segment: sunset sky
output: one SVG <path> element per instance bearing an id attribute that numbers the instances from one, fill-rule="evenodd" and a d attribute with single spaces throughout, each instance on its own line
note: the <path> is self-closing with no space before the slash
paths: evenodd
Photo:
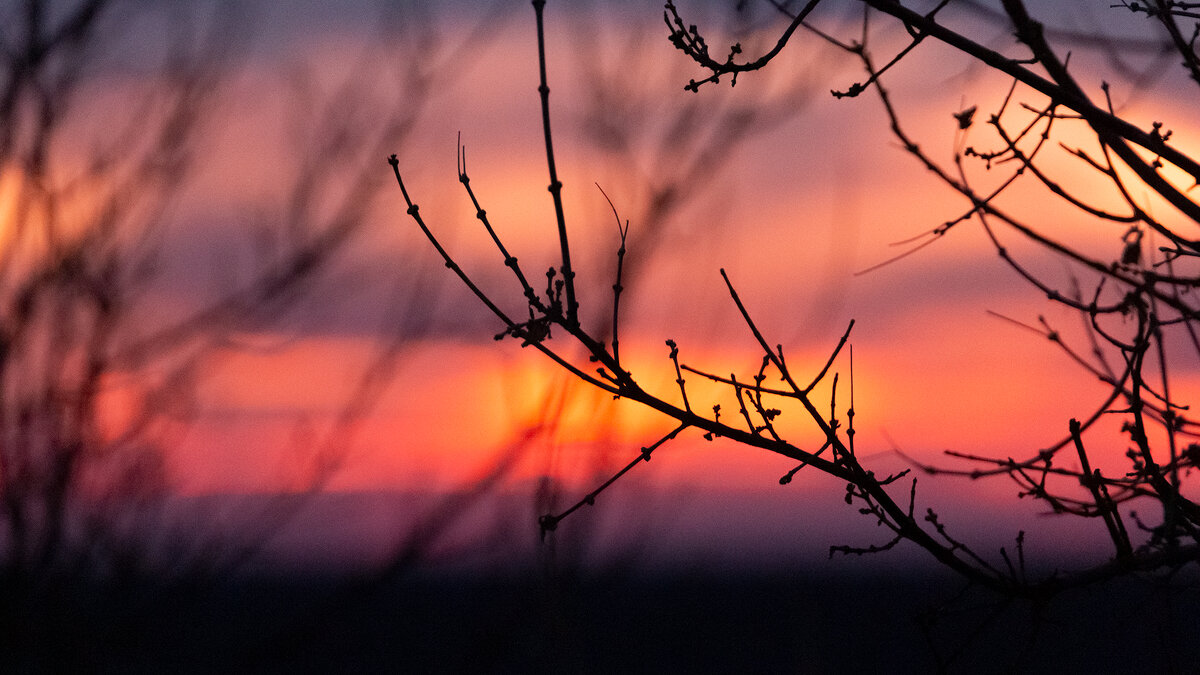
<path id="1" fill-rule="evenodd" d="M 166 321 L 250 277 L 263 260 L 258 234 L 333 223 L 345 198 L 362 208 L 363 225 L 296 305 L 274 319 L 246 327 L 206 356 L 196 383 L 195 417 L 164 435 L 171 490 L 192 496 L 302 491 L 319 475 L 327 492 L 441 495 L 465 489 L 509 453 L 516 458 L 475 520 L 509 527 L 529 550 L 536 544 L 534 492 L 543 476 L 558 480 L 560 510 L 673 427 L 671 421 L 587 387 L 515 340 L 492 340 L 502 326 L 449 272 L 409 217 L 385 159 L 393 151 L 420 212 L 462 267 L 515 317 L 524 315 L 520 294 L 454 175 L 460 133 L 472 185 L 503 241 L 538 288 L 558 252 L 539 115 L 534 12 L 523 2 L 425 4 L 385 12 L 367 3 L 292 3 L 249 11 L 244 34 L 232 39 L 205 123 L 197 167 L 173 207 L 162 278 L 145 300 L 149 321 Z M 718 273 L 724 268 L 761 329 L 805 378 L 817 371 L 852 318 L 856 448 L 884 473 L 907 466 L 894 449 L 920 461 L 948 463 L 943 450 L 1023 458 L 1066 435 L 1068 419 L 1089 416 L 1107 392 L 1052 344 L 989 311 L 1035 326 L 1040 315 L 1085 352 L 1078 316 L 1048 302 L 1001 261 L 977 222 L 967 221 L 916 254 L 861 274 L 906 249 L 896 245 L 960 215 L 967 206 L 898 146 L 875 94 L 837 101 L 828 93 L 862 79 L 855 63 L 805 34 L 768 69 L 690 93 L 682 85 L 703 75 L 667 42 L 660 1 L 549 3 L 546 18 L 554 138 L 585 324 L 600 333 L 610 320 L 618 229 L 601 187 L 630 226 L 620 333 L 623 360 L 645 387 L 674 401 L 674 373 L 663 341 L 676 340 L 682 363 L 750 380 L 761 357 Z M 842 485 L 809 469 L 781 488 L 790 461 L 689 430 L 599 499 L 590 535 L 618 550 L 641 536 L 640 555 L 653 563 L 705 554 L 725 564 L 800 559 L 820 565 L 830 544 L 869 544 L 882 535 L 841 501 Z M 1004 97 L 1009 83 L 936 44 L 920 48 L 885 78 L 908 132 L 948 168 L 956 146 L 995 147 L 996 137 L 984 123 Z M 980 483 L 922 477 L 918 496 L 969 537 L 1003 544 L 1021 528 L 1044 532 L 1043 545 L 1061 551 L 1087 536 L 1048 522 L 1003 479 Z M 1164 120 L 1185 151 L 1200 143 L 1193 100 L 1173 96 L 1183 72 L 1148 77 L 1137 90 L 1115 75 L 1101 52 L 1084 47 L 1072 55 L 1072 69 L 1095 97 L 1102 79 L 1113 79 L 1114 105 L 1140 126 Z M 1001 203 L 1085 250 L 1119 258 L 1122 230 L 1084 218 L 1026 180 Z M 739 21 L 719 3 L 680 2 L 680 11 L 707 31 L 715 53 L 736 38 L 749 55 L 768 49 L 783 24 L 763 6 Z M 79 126 L 80 139 L 104 136 L 107 119 L 125 114 L 122 101 L 156 86 L 126 59 L 93 83 L 95 116 Z M 322 514 L 283 538 L 312 555 L 330 557 L 352 538 L 390 538 L 405 524 L 384 514 L 376 531 Z M 1049 15 L 1055 27 L 1088 35 L 1137 36 L 1144 26 L 1127 12 L 1099 8 Z M 1116 204 L 1076 159 L 1056 148 L 1046 165 L 1097 203 Z M 1000 231 L 1014 256 L 1064 284 L 1073 271 L 1008 231 Z M 946 10 L 945 21 L 964 26 L 996 49 L 1012 49 L 1008 29 L 977 15 Z M 735 410 L 730 394 L 688 376 L 693 408 Z M 820 446 L 820 435 L 798 410 L 785 410 L 780 426 L 801 448 Z M 1181 351 L 1173 372 L 1180 401 L 1200 393 L 1200 365 Z M 1096 458 L 1118 460 L 1126 448 L 1113 423 L 1088 436 Z M 870 44 L 880 59 L 905 42 L 902 28 L 881 23 Z M 113 429 L 139 384 L 113 377 Z M 849 405 L 849 352 L 837 361 L 839 410 Z M 993 184 L 1009 170 L 967 164 L 974 185 Z M 1057 139 L 1091 148 L 1083 130 L 1061 120 Z M 977 122 L 964 138 L 952 114 L 978 105 Z M 829 12 L 817 21 L 850 37 L 860 28 Z M 669 187 L 674 202 L 656 212 L 651 201 Z M 359 400 L 371 403 L 340 424 L 338 417 Z M 1040 97 L 1018 88 L 1016 99 L 1039 106 Z M 1170 221 L 1167 205 L 1147 199 L 1150 209 Z M 381 376 L 359 398 L 364 372 Z M 578 355 L 557 332 L 549 345 Z M 1130 52 L 1135 67 L 1153 64 L 1149 56 Z M 317 178 L 292 191 L 306 170 Z"/>

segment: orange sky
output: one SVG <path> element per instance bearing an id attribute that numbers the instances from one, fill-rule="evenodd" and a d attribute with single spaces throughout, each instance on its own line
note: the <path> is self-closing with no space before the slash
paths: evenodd
<path id="1" fill-rule="evenodd" d="M 680 90 L 692 72 L 666 41 L 657 10 L 625 11 L 586 40 L 576 37 L 588 25 L 551 7 L 550 70 L 556 142 L 585 315 L 600 323 L 608 317 L 617 232 L 597 181 L 631 223 L 630 264 L 639 268 L 622 303 L 622 351 L 647 388 L 674 396 L 664 339 L 677 340 L 684 363 L 749 378 L 760 355 L 724 289 L 717 269 L 725 267 L 760 326 L 807 373 L 820 364 L 852 317 L 859 452 L 893 466 L 892 442 L 914 457 L 933 462 L 945 448 L 1005 456 L 1024 456 L 1064 435 L 1069 417 L 1086 417 L 1105 392 L 1044 340 L 986 314 L 987 309 L 1033 324 L 1040 313 L 1076 339 L 1077 317 L 1045 302 L 1000 262 L 977 224 L 968 221 L 916 256 L 858 277 L 854 274 L 903 250 L 889 245 L 954 217 L 965 206 L 895 146 L 876 100 L 835 101 L 825 93 L 856 79 L 819 50 L 794 50 L 771 72 L 693 94 Z M 406 215 L 382 155 L 369 157 L 379 201 L 363 234 L 305 314 L 245 336 L 252 349 L 233 349 L 213 355 L 200 387 L 201 411 L 170 454 L 175 486 L 186 494 L 301 487 L 324 452 L 335 461 L 331 490 L 452 489 L 474 477 L 561 395 L 565 403 L 552 431 L 537 437 L 508 480 L 515 490 L 551 470 L 574 491 L 589 485 L 598 467 L 615 467 L 671 428 L 670 422 L 571 383 L 541 355 L 490 338 L 500 329 L 446 271 Z M 501 235 L 534 280 L 552 262 L 556 247 L 537 108 L 532 17 L 521 11 L 497 24 L 480 45 L 452 53 L 467 66 L 440 69 L 414 132 L 395 150 L 421 212 L 470 273 L 519 312 L 519 298 L 452 173 L 457 133 L 466 141 L 472 184 Z M 296 60 L 310 65 L 318 89 L 354 70 L 361 36 L 346 28 L 304 40 L 304 52 L 261 53 L 242 70 L 205 163 L 181 208 L 197 230 L 184 231 L 182 250 L 205 250 L 259 214 L 286 212 L 281 182 L 289 173 L 287 119 L 293 94 L 284 75 Z M 810 76 L 814 93 L 774 127 L 725 149 L 715 176 L 665 222 L 643 223 L 646 196 L 689 158 L 687 148 L 657 144 L 662 123 L 696 100 L 700 117 L 772 94 Z M 953 113 L 966 105 L 994 106 L 1004 87 L 931 47 L 890 78 L 909 128 L 939 160 L 948 160 L 955 136 Z M 775 491 L 790 462 L 688 433 L 641 468 L 635 483 L 654 490 Z M 398 298 L 416 308 L 397 317 L 415 336 L 404 344 L 390 383 L 348 436 L 325 436 L 388 332 Z M 633 112 L 615 119 L 632 125 L 627 146 L 598 147 L 585 67 L 600 62 Z M 1031 185 L 1008 203 L 1055 225 L 1081 247 L 1120 253 L 1119 230 L 1098 231 Z M 1182 149 L 1198 142 L 1190 108 L 1158 93 L 1133 102 L 1134 110 L 1166 111 Z M 728 395 L 691 379 L 693 407 L 732 409 Z M 784 418 L 802 447 L 820 444 L 797 410 Z M 1177 369 L 1181 389 L 1200 390 L 1200 368 Z M 1123 445 L 1097 435 L 1098 456 L 1120 456 Z M 1077 164 L 1061 155 L 1052 164 L 1082 183 Z M 1003 234 L 1017 255 L 1039 255 L 1010 232 Z M 980 493 L 997 502 L 1013 488 L 1000 481 Z M 1032 264 L 1059 274 L 1059 263 L 1038 256 Z M 184 297 L 192 283 L 181 281 L 163 297 Z M 927 69 L 944 64 L 949 76 L 930 79 Z M 970 141 L 984 142 L 987 129 L 977 124 Z M 391 93 L 386 67 L 376 79 Z M 188 264 L 180 274 L 206 278 Z M 845 356 L 836 368 L 848 378 Z"/>

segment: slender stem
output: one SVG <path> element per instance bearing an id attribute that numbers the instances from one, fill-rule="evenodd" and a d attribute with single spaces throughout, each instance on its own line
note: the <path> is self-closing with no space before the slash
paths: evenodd
<path id="1" fill-rule="evenodd" d="M 548 188 L 553 200 L 560 244 L 562 263 L 561 269 L 565 283 L 566 299 L 566 320 L 568 324 L 578 325 L 578 304 L 575 292 L 574 281 L 575 274 L 571 264 L 565 217 L 561 195 L 562 183 L 558 178 L 554 156 L 550 121 L 549 92 L 547 77 L 543 13 L 546 0 L 532 0 L 536 15 L 540 81 L 538 89 L 540 96 L 544 134 L 550 183 Z"/>
<path id="2" fill-rule="evenodd" d="M 1092 494 L 1096 509 L 1100 514 L 1108 530 L 1116 549 L 1119 558 L 1125 558 L 1133 554 L 1128 535 L 1110 498 L 1102 492 L 1102 481 L 1100 471 L 1091 468 L 1088 456 L 1082 441 L 1081 426 L 1078 420 L 1070 419 L 1069 428 L 1081 465 L 1080 480 Z"/>
<path id="3" fill-rule="evenodd" d="M 816 375 L 808 386 L 802 391 L 806 394 L 810 393 L 824 377 L 840 352 L 845 345 L 856 321 L 852 319 L 849 323 L 846 330 L 820 372 Z"/>
<path id="4" fill-rule="evenodd" d="M 546 312 L 536 293 L 521 270 L 516 257 L 511 255 L 498 236 L 487 216 L 486 210 L 482 207 L 471 186 L 466 164 L 466 151 L 461 142 L 461 133 L 458 148 L 458 172 L 459 180 L 476 210 L 476 217 L 482 223 L 494 244 L 503 257 L 505 265 L 511 269 L 522 289 L 526 298 L 534 310 L 542 313 Z"/>
<path id="5" fill-rule="evenodd" d="M 617 259 L 616 276 L 613 288 L 614 295 L 613 300 L 612 333 L 611 343 L 612 347 L 612 359 L 618 366 L 620 362 L 619 353 L 619 314 L 620 298 L 624 289 L 622 282 L 623 276 L 624 258 L 627 251 L 626 244 L 629 227 L 628 219 L 623 226 L 616 208 L 611 199 L 597 182 L 597 187 L 605 198 L 613 212 L 618 229 L 620 243 L 617 253 Z"/>
<path id="6" fill-rule="evenodd" d="M 792 378 L 786 367 L 776 353 L 769 345 L 751 318 L 723 267 L 720 273 L 725 282 L 732 298 L 752 333 L 768 357 L 780 372 L 781 375 L 790 387 L 797 393 L 804 393 Z"/>
<path id="7" fill-rule="evenodd" d="M 595 489 L 558 515 L 548 514 L 539 518 L 539 523 L 544 537 L 546 532 L 555 530 L 559 522 L 586 505 L 594 505 L 596 497 L 640 463 L 650 461 L 652 453 L 661 446 L 673 439 L 690 425 L 682 423 L 651 445 L 642 448 L 639 455 L 619 470 Z"/>
<path id="8" fill-rule="evenodd" d="M 685 380 L 682 374 L 678 357 L 678 345 L 672 340 L 667 340 L 666 345 L 670 348 L 669 357 L 674 365 L 676 376 L 676 383 L 680 389 L 681 397 L 686 412 L 690 413 L 692 412 L 686 391 L 686 385 Z"/>

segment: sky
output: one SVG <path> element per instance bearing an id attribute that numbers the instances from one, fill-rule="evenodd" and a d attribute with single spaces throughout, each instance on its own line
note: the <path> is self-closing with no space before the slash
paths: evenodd
<path id="1" fill-rule="evenodd" d="M 307 510 L 278 539 L 277 557 L 330 561 L 387 554 L 361 542 L 402 541 L 407 523 L 363 495 L 392 495 L 400 513 L 424 519 L 445 496 L 467 492 L 507 460 L 489 498 L 476 501 L 439 546 L 445 560 L 464 554 L 483 532 L 509 532 L 527 553 L 536 547 L 534 516 L 552 484 L 560 510 L 673 427 L 670 421 L 577 383 L 538 352 L 492 337 L 503 328 L 447 270 L 410 218 L 385 160 L 393 152 L 424 218 L 468 274 L 517 317 L 523 312 L 520 295 L 456 178 L 456 147 L 461 137 L 473 188 L 505 243 L 537 286 L 557 254 L 538 104 L 534 16 L 527 3 L 426 3 L 383 10 L 366 3 L 309 3 L 251 9 L 212 58 L 220 77 L 205 101 L 195 167 L 172 202 L 159 275 L 139 307 L 144 327 L 170 322 L 244 282 L 297 242 L 351 218 L 357 227 L 299 298 L 264 320 L 241 324 L 202 354 L 188 390 L 191 415 L 161 433 L 169 491 L 193 499 L 321 490 L 370 513 L 347 528 L 327 503 Z M 1003 457 L 1025 457 L 1066 435 L 1068 418 L 1088 416 L 1106 393 L 1053 344 L 991 313 L 1036 326 L 1039 316 L 1081 346 L 1078 317 L 1047 301 L 1003 263 L 977 223 L 964 221 L 933 245 L 880 268 L 913 238 L 962 213 L 966 206 L 898 146 L 876 97 L 836 100 L 829 93 L 862 78 L 848 59 L 806 34 L 769 69 L 692 93 L 682 87 L 699 72 L 668 43 L 658 2 L 548 4 L 547 41 L 554 139 L 586 327 L 601 331 L 611 320 L 618 231 L 612 208 L 630 225 L 619 333 L 623 358 L 648 389 L 675 400 L 675 376 L 664 341 L 675 340 L 684 364 L 750 379 L 761 356 L 718 272 L 724 268 L 761 330 L 807 375 L 818 370 L 852 319 L 856 445 L 882 471 L 902 470 L 907 460 L 948 463 L 944 450 Z M 719 565 L 822 564 L 829 544 L 874 543 L 874 528 L 841 502 L 842 486 L 807 469 L 787 488 L 778 483 L 792 462 L 690 430 L 606 493 L 563 544 L 611 561 L 626 555 L 661 565 L 704 557 Z M 928 44 L 885 78 L 907 130 L 947 166 L 956 147 L 995 145 L 982 120 L 1000 105 L 1008 83 L 943 48 Z M 966 535 L 994 545 L 1033 527 L 1056 559 L 1077 540 L 1016 494 L 1011 482 L 921 478 L 921 499 L 939 507 Z M 135 24 L 90 83 L 92 114 L 80 120 L 76 137 L 99 143 L 130 100 L 162 85 L 142 66 L 164 43 Z M 1119 257 L 1120 228 L 1099 228 L 1025 180 L 1003 202 L 1088 251 Z M 1193 109 L 1170 74 L 1147 79 L 1143 89 L 1114 87 L 1115 104 L 1141 125 L 1163 117 L 1181 149 L 1200 142 Z M 712 31 L 714 49 L 736 37 L 748 54 L 768 48 L 782 24 L 762 8 L 740 18 L 714 4 L 680 3 L 681 12 Z M 1051 3 L 1030 3 L 1035 11 L 1051 8 L 1053 26 L 1092 35 L 1137 35 L 1140 24 L 1109 9 L 1070 14 Z M 117 435 L 145 389 L 145 371 L 111 377 L 111 428 Z M 1019 260 L 1062 282 L 1071 271 L 1010 231 L 1000 234 Z M 1112 65 L 1084 46 L 1071 63 L 1093 94 Z M 974 14 L 946 14 L 997 48 L 1012 44 L 1006 29 Z M 780 427 L 803 448 L 820 446 L 821 437 L 798 410 L 785 410 Z M 729 394 L 688 376 L 694 407 L 736 410 Z M 1081 191 L 1098 182 L 1064 151 L 1046 164 Z M 1125 443 L 1103 423 L 1088 439 L 1102 463 L 1121 458 Z M 1174 373 L 1180 399 L 1200 389 L 1200 367 L 1181 350 Z M 848 350 L 837 361 L 839 408 L 846 409 L 850 376 Z M 903 32 L 881 30 L 870 43 L 882 55 L 903 44 Z M 994 184 L 1004 167 L 987 172 L 977 162 L 969 168 L 973 184 Z M 980 120 L 964 135 L 952 115 L 971 106 Z M 1062 140 L 1088 148 L 1086 136 L 1062 121 Z M 832 28 L 844 19 L 831 12 L 817 18 Z M 1084 192 L 1101 203 L 1113 203 L 1113 194 Z M 550 343 L 577 355 L 556 332 Z M 1130 50 L 1134 67 L 1151 60 Z M 916 565 L 912 551 L 893 560 Z"/>

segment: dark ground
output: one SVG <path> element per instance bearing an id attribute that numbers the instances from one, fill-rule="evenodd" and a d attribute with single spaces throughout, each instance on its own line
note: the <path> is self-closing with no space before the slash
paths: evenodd
<path id="1" fill-rule="evenodd" d="M 541 575 L 454 579 L 408 576 L 398 582 L 266 579 L 210 586 L 136 584 L 104 591 L 57 588 L 34 607 L 7 613 L 0 672 L 681 672 L 936 673 L 941 659 L 951 672 L 1159 673 L 1200 671 L 1200 588 L 1169 588 L 1143 581 L 1128 581 L 1069 594 L 1040 609 L 1027 603 L 1005 603 L 976 590 L 956 597 L 961 584 L 942 578 L 821 577 L 802 574 L 734 578 L 709 574 L 648 579 L 617 576 L 550 580 Z"/>

